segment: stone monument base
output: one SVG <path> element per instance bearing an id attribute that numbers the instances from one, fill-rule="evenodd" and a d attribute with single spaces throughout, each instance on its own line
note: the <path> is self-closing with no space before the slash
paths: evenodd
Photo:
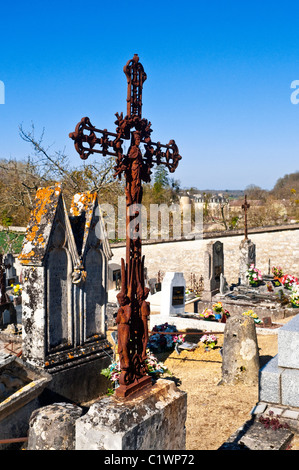
<path id="1" fill-rule="evenodd" d="M 100 399 L 92 405 L 87 413 L 76 421 L 76 450 L 185 450 L 186 435 L 185 424 L 187 412 L 187 394 L 177 388 L 172 380 L 159 379 L 152 387 L 137 395 L 124 399 L 113 396 Z"/>
<path id="2" fill-rule="evenodd" d="M 299 342 L 299 316 L 297 315 L 278 330 L 278 354 L 268 361 L 264 367 L 260 370 L 259 391 L 259 401 L 273 403 L 279 405 L 289 406 L 299 408 L 299 397 L 298 393 L 299 383 L 299 358 L 298 354 Z"/>
<path id="3" fill-rule="evenodd" d="M 212 302 L 214 296 L 218 294 L 219 294 L 219 289 L 216 289 L 212 291 L 203 291 L 201 295 L 201 300 L 204 301 Z"/>

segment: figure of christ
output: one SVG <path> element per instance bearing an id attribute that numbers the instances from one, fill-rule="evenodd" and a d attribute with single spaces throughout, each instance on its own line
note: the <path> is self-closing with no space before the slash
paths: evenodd
<path id="1" fill-rule="evenodd" d="M 133 134 L 132 144 L 128 152 L 128 156 L 130 163 L 127 174 L 127 182 L 126 186 L 127 204 L 129 205 L 134 204 L 140 204 L 142 199 L 142 184 L 141 184 L 143 168 L 143 164 L 142 155 L 139 147 L 140 143 L 140 134 L 136 130 Z"/>

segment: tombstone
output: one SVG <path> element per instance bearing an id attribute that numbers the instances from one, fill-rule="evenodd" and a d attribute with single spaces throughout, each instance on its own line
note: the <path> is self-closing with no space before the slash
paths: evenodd
<path id="1" fill-rule="evenodd" d="M 185 313 L 185 298 L 186 282 L 184 278 L 183 273 L 177 272 L 167 272 L 163 278 L 161 294 L 161 315 L 166 317 L 170 315 L 182 314 Z"/>
<path id="2" fill-rule="evenodd" d="M 90 400 L 102 387 L 99 371 L 109 363 L 110 346 L 106 337 L 105 310 L 107 299 L 107 269 L 108 261 L 111 256 L 108 240 L 102 240 L 97 237 L 97 228 L 102 222 L 98 206 L 96 194 L 86 193 L 75 195 L 72 202 L 70 218 L 67 213 L 60 184 L 37 190 L 35 201 L 19 258 L 23 271 L 22 312 L 22 326 L 23 332 L 22 357 L 30 363 L 48 371 L 53 377 L 49 388 L 62 396 L 77 402 Z"/>
<path id="3" fill-rule="evenodd" d="M 121 271 L 121 267 L 119 264 L 115 263 L 109 263 L 108 268 L 108 290 L 120 290 Z"/>
<path id="4" fill-rule="evenodd" d="M 2 329 L 5 324 L 12 324 L 10 323 L 17 324 L 17 317 L 16 310 L 10 298 L 6 292 L 6 279 L 5 266 L 3 262 L 3 257 L 0 253 L 0 329 Z"/>
<path id="5" fill-rule="evenodd" d="M 6 285 L 9 286 L 17 282 L 17 275 L 16 270 L 14 266 L 14 262 L 15 260 L 14 256 L 10 253 L 9 253 L 5 255 L 4 260 L 4 264 L 6 272 Z"/>
<path id="6" fill-rule="evenodd" d="M 256 247 L 254 243 L 249 239 L 245 239 L 241 241 L 239 249 L 240 249 L 240 257 L 239 272 L 240 284 L 243 285 L 249 285 L 249 282 L 247 274 L 248 268 L 251 264 L 256 264 Z"/>
<path id="7" fill-rule="evenodd" d="M 207 248 L 204 257 L 204 272 L 203 276 L 204 280 L 204 289 L 202 295 L 202 300 L 211 301 L 213 296 L 220 292 L 220 278 L 221 274 L 224 275 L 224 260 L 223 243 L 219 241 L 215 242 L 211 242 L 207 244 Z"/>
<path id="8" fill-rule="evenodd" d="M 222 352 L 222 377 L 221 384 L 235 384 L 242 383 L 248 385 L 254 385 L 258 384 L 259 372 L 259 356 L 256 329 L 253 318 L 236 315 L 229 318 L 226 323 L 224 333 L 224 340 Z"/>
<path id="9" fill-rule="evenodd" d="M 228 284 L 225 277 L 224 277 L 222 273 L 220 275 L 220 295 L 225 295 L 229 290 Z"/>
<path id="10" fill-rule="evenodd" d="M 152 295 L 156 293 L 156 288 L 157 278 L 150 278 L 148 281 L 149 288 L 150 290 L 150 294 Z"/>

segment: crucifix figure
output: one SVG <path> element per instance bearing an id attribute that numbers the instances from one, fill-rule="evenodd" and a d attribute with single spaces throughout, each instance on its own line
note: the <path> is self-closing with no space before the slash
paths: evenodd
<path id="1" fill-rule="evenodd" d="M 244 222 L 245 240 L 249 239 L 248 238 L 248 234 L 247 217 L 247 212 L 250 207 L 250 205 L 247 201 L 247 195 L 245 195 L 244 202 L 242 205 L 242 209 L 244 210 Z"/>
<path id="2" fill-rule="evenodd" d="M 154 164 L 166 166 L 171 173 L 175 171 L 181 158 L 174 139 L 167 144 L 151 141 L 151 123 L 142 117 L 142 92 L 143 84 L 147 77 L 136 53 L 133 58 L 127 62 L 124 68 L 124 72 L 127 78 L 127 116 L 116 113 L 116 132 L 114 133 L 99 129 L 92 125 L 87 117 L 81 119 L 74 132 L 69 134 L 70 138 L 74 140 L 74 145 L 81 158 L 86 159 L 91 154 L 97 153 L 115 156 L 116 160 L 114 177 L 125 178 L 126 214 L 126 260 L 121 259 L 121 290 L 117 296 L 119 305 L 116 321 L 118 325 L 118 349 L 120 361 L 121 373 L 119 381 L 120 386 L 116 390 L 116 395 L 120 397 L 127 397 L 132 393 L 152 384 L 151 379 L 146 371 L 145 362 L 147 355 L 146 350 L 148 339 L 148 318 L 150 314 L 150 304 L 146 301 L 149 291 L 144 282 L 144 257 L 141 249 L 140 228 L 138 223 L 134 224 L 134 220 L 139 215 L 142 198 L 142 182 L 149 182 L 151 178 L 151 170 Z M 130 144 L 127 154 L 124 153 L 122 146 L 124 140 L 129 140 Z M 139 146 L 143 145 L 143 153 Z"/>

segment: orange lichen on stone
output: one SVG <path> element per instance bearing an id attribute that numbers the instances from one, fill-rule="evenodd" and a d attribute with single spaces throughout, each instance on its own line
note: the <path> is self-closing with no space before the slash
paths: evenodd
<path id="1" fill-rule="evenodd" d="M 56 208 L 61 191 L 61 186 L 58 182 L 56 185 L 43 188 L 39 188 L 36 194 L 34 207 L 32 211 L 23 244 L 22 251 L 18 259 L 23 263 L 37 256 L 39 250 L 44 248 L 46 244 L 45 233 L 49 232 L 48 224 L 50 219 L 54 217 Z"/>
<path id="2" fill-rule="evenodd" d="M 97 197 L 97 193 L 92 193 L 88 191 L 84 193 L 79 193 L 75 195 L 74 196 L 72 200 L 71 205 L 70 212 L 71 216 L 80 216 L 83 211 L 87 212 L 85 211 L 91 210 L 91 208 Z"/>

